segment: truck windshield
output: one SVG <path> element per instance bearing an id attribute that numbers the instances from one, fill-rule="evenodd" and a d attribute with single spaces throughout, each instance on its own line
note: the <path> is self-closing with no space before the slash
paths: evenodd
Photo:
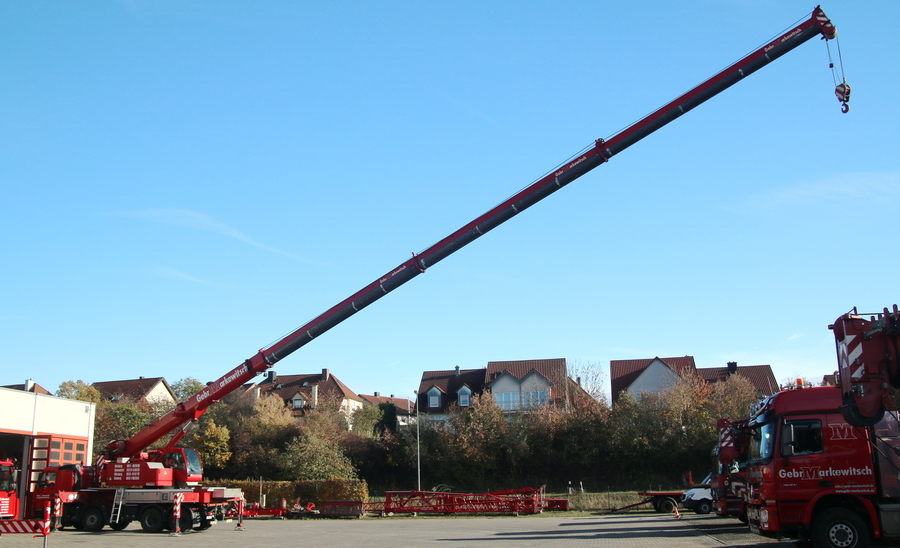
<path id="1" fill-rule="evenodd" d="M 195 449 L 185 448 L 184 452 L 187 459 L 187 464 L 188 474 L 192 475 L 197 474 L 202 474 L 203 471 L 201 462 L 198 454 Z"/>
<path id="2" fill-rule="evenodd" d="M 0 468 L 0 491 L 10 491 L 15 489 L 15 470 L 13 467 L 6 465 L 2 465 Z"/>
<path id="3" fill-rule="evenodd" d="M 770 422 L 760 426 L 752 431 L 749 457 L 751 461 L 756 461 L 769 459 L 773 456 L 774 450 L 775 422 Z"/>

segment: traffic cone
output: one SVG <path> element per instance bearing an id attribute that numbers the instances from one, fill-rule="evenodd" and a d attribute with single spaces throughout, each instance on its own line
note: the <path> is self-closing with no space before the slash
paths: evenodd
<path id="1" fill-rule="evenodd" d="M 677 518 L 681 518 L 681 515 L 676 504 L 674 507 L 674 517 Z"/>

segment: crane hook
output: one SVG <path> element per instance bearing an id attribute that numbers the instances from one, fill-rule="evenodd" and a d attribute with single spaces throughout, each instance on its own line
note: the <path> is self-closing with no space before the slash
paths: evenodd
<path id="1" fill-rule="evenodd" d="M 835 87 L 835 94 L 838 99 L 842 104 L 841 109 L 842 112 L 845 113 L 849 112 L 849 104 L 851 89 L 849 85 L 844 81 Z"/>

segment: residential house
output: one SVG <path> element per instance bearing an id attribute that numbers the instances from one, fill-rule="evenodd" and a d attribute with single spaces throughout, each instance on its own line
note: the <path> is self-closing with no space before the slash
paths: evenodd
<path id="1" fill-rule="evenodd" d="M 123 401 L 144 402 L 156 405 L 168 405 L 173 406 L 178 403 L 177 398 L 171 388 L 163 377 L 148 378 L 140 377 L 138 379 L 96 382 L 91 385 L 100 393 L 102 397 L 109 401 Z"/>
<path id="2" fill-rule="evenodd" d="M 405 398 L 397 398 L 392 394 L 388 397 L 381 396 L 379 392 L 375 392 L 374 395 L 369 395 L 357 394 L 362 400 L 364 406 L 379 406 L 385 404 L 390 404 L 394 406 L 397 420 L 397 429 L 405 427 L 410 424 L 410 418 L 414 412 L 414 402 Z"/>
<path id="3" fill-rule="evenodd" d="M 430 371 L 423 372 L 419 388 L 416 392 L 417 396 L 416 406 L 421 413 L 427 413 L 432 420 L 446 420 L 449 416 L 449 411 L 452 406 L 467 407 L 471 404 L 472 396 L 484 392 L 485 376 L 485 368 L 461 370 L 457 365 L 454 370 Z"/>
<path id="4" fill-rule="evenodd" d="M 500 361 L 489 361 L 486 368 L 462 370 L 457 366 L 453 371 L 424 371 L 419 387 L 417 403 L 421 412 L 428 414 L 431 420 L 446 420 L 451 406 L 465 407 L 469 405 L 473 396 L 489 392 L 498 406 L 505 411 L 527 410 L 545 405 L 555 405 L 567 407 L 573 403 L 577 397 L 590 397 L 579 385 L 568 377 L 567 367 L 565 358 L 551 359 Z"/>
<path id="5" fill-rule="evenodd" d="M 301 417 L 310 411 L 319 408 L 327 403 L 334 403 L 349 421 L 354 411 L 363 407 L 363 400 L 352 391 L 325 367 L 320 374 L 279 375 L 273 370 L 268 371 L 263 381 L 251 388 L 251 392 L 255 398 L 272 396 L 281 399 L 290 407 L 293 416 Z"/>
<path id="6" fill-rule="evenodd" d="M 658 393 L 675 382 L 679 375 L 694 372 L 709 383 L 722 381 L 734 374 L 747 378 L 764 396 L 778 392 L 779 388 L 770 365 L 738 366 L 736 362 L 728 362 L 727 367 L 711 368 L 697 368 L 693 356 L 626 360 L 610 360 L 610 380 L 613 404 L 615 404 L 621 393 L 626 392 L 637 395 L 644 393 Z"/>
<path id="7" fill-rule="evenodd" d="M 574 398 L 588 395 L 579 386 L 568 377 L 567 363 L 563 357 L 555 359 L 544 359 L 488 362 L 486 370 L 485 386 L 489 389 L 497 405 L 506 411 L 524 410 L 545 405 L 555 405 L 567 408 L 574 403 Z"/>

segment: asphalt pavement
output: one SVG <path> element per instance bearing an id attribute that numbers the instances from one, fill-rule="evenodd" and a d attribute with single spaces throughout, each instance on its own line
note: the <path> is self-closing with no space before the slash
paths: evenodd
<path id="1" fill-rule="evenodd" d="M 144 533 L 136 522 L 122 531 L 105 530 L 98 533 L 65 530 L 52 533 L 47 539 L 47 548 L 73 547 L 86 548 L 162 548 L 182 545 L 194 548 L 246 548 L 260 546 L 371 548 L 402 546 L 460 548 L 502 547 L 581 548 L 681 548 L 736 547 L 773 548 L 783 544 L 751 534 L 746 526 L 734 519 L 687 513 L 676 519 L 674 515 L 640 514 L 574 516 L 553 512 L 537 516 L 471 517 L 440 518 L 424 517 L 369 517 L 358 519 L 309 519 L 299 520 L 247 519 L 239 529 L 236 522 L 220 522 L 204 532 L 185 532 L 178 536 Z M 42 548 L 45 539 L 24 535 L 3 534 L 0 538 L 0 548 Z"/>

